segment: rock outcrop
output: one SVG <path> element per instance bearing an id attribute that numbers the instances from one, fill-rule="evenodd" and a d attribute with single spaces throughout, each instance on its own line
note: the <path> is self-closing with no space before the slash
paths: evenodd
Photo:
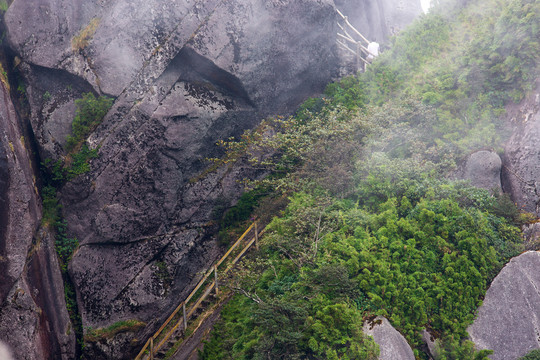
<path id="1" fill-rule="evenodd" d="M 392 326 L 386 318 L 378 316 L 373 320 L 365 322 L 363 330 L 366 335 L 372 336 L 375 342 L 379 345 L 380 351 L 379 360 L 414 360 L 415 357 L 411 348 L 404 337 Z"/>
<path id="2" fill-rule="evenodd" d="M 478 151 L 470 155 L 465 164 L 462 177 L 463 178 L 470 181 L 473 186 L 499 192 L 501 191 L 501 172 L 502 162 L 500 156 L 493 152 L 484 150 L 482 151 Z"/>
<path id="3" fill-rule="evenodd" d="M 468 329 L 469 336 L 479 349 L 491 349 L 495 351 L 489 358 L 496 360 L 516 359 L 526 354 L 533 349 L 540 348 L 540 252 L 529 251 L 511 260 L 502 270 L 493 281 L 486 294 L 483 304 L 479 309 L 476 320 Z"/>
<path id="4" fill-rule="evenodd" d="M 527 224 L 523 225 L 522 229 L 523 231 L 523 236 L 525 248 L 527 250 L 540 250 L 540 223 L 536 222 L 537 223 Z"/>
<path id="5" fill-rule="evenodd" d="M 20 128 L 17 114 L 13 106 L 5 83 L 0 82 L 0 248 L 0 339 L 6 342 L 18 359 L 72 359 L 75 355 L 75 338 L 66 307 L 63 284 L 55 252 L 53 239 L 44 231 L 39 231 L 41 216 L 41 205 L 34 182 L 34 173 L 26 147 L 27 143 Z"/>
<path id="6" fill-rule="evenodd" d="M 505 146 L 505 153 L 503 157 L 503 170 L 502 177 L 504 190 L 511 194 L 513 200 L 517 203 L 518 207 L 524 210 L 540 216 L 540 190 L 538 182 L 540 178 L 540 162 L 538 161 L 540 154 L 540 79 L 537 79 L 535 90 L 519 104 L 512 106 L 508 109 L 511 124 L 513 128 L 513 132 L 511 137 Z"/>
<path id="7" fill-rule="evenodd" d="M 102 328 L 121 320 L 136 319 L 149 324 L 136 338 L 145 340 L 197 280 L 197 274 L 221 251 L 209 235 L 216 229 L 211 221 L 217 201 L 233 204 L 242 188 L 237 179 L 258 176 L 252 170 L 240 167 L 219 169 L 202 178 L 197 177 L 208 165 L 203 159 L 218 153 L 215 141 L 239 135 L 268 115 L 288 113 L 309 96 L 317 94 L 338 74 L 340 63 L 335 50 L 337 19 L 334 2 L 330 0 L 238 0 L 113 1 L 14 0 L 5 16 L 9 43 L 21 60 L 19 68 L 25 79 L 33 129 L 41 158 L 62 159 L 75 110 L 74 100 L 88 92 L 114 97 L 114 104 L 102 123 L 87 141 L 91 148 L 99 148 L 99 157 L 91 162 L 91 171 L 65 184 L 59 191 L 70 236 L 76 236 L 81 243 L 70 264 L 70 273 L 76 285 L 78 303 L 84 327 Z M 397 0 L 380 0 L 369 18 L 380 29 L 388 29 L 393 20 L 399 27 L 413 20 L 413 8 L 421 13 L 419 1 L 405 10 L 392 6 Z M 134 348 L 102 350 L 113 358 L 129 357 L 141 344 L 128 341 Z M 358 2 L 352 0 L 349 5 L 342 1 L 352 12 Z"/>

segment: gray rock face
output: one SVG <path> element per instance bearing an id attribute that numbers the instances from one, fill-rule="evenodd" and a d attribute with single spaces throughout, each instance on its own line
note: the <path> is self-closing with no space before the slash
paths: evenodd
<path id="1" fill-rule="evenodd" d="M 496 277 L 487 291 L 483 305 L 479 308 L 477 318 L 468 330 L 471 339 L 479 349 L 491 349 L 495 352 L 489 357 L 494 360 L 516 359 L 526 354 L 533 349 L 540 348 L 540 253 L 535 251 L 529 251 L 511 260 Z"/>
<path id="2" fill-rule="evenodd" d="M 526 224 L 522 226 L 525 249 L 530 250 L 540 250 L 540 223 L 533 223 L 531 224 Z"/>
<path id="3" fill-rule="evenodd" d="M 423 342 L 425 343 L 429 352 L 428 354 L 433 358 L 435 358 L 437 354 L 436 347 L 436 345 L 434 337 L 425 329 L 421 332 Z"/>
<path id="4" fill-rule="evenodd" d="M 26 79 L 32 126 L 42 158 L 62 159 L 66 154 L 64 148 L 75 111 L 74 100 L 89 91 L 114 97 L 114 104 L 102 123 L 87 141 L 91 148 L 99 147 L 99 157 L 91 162 L 92 170 L 63 186 L 60 194 L 70 235 L 78 238 L 81 244 L 70 265 L 70 273 L 75 283 L 83 324 L 94 328 L 105 327 L 119 320 L 138 319 L 149 324 L 136 338 L 146 339 L 197 280 L 197 275 L 220 251 L 209 235 L 214 231 L 213 212 L 218 201 L 233 204 L 243 189 L 237 180 L 258 175 L 246 167 L 223 168 L 192 182 L 208 165 L 203 159 L 220 153 L 214 144 L 218 140 L 240 135 L 244 129 L 255 127 L 266 115 L 288 113 L 309 96 L 319 93 L 338 73 L 340 63 L 335 50 L 337 19 L 333 0 L 235 0 L 115 1 L 15 0 L 5 15 L 9 42 L 22 60 L 20 69 Z M 412 14 L 398 19 L 397 14 L 421 13 L 420 2 L 404 10 L 390 6 L 398 0 L 381 0 L 370 19 L 381 29 L 386 29 L 392 20 L 401 25 L 412 20 Z M 132 348 L 123 351 L 100 349 L 113 358 L 130 357 Z M 347 0 L 348 10 L 365 4 Z"/>
<path id="5" fill-rule="evenodd" d="M 0 339 L 6 342 L 18 359 L 72 359 L 75 355 L 75 340 L 65 305 L 63 284 L 52 240 L 45 232 L 38 232 L 41 218 L 41 206 L 33 180 L 33 171 L 18 122 L 18 118 L 4 84 L 0 82 L 0 170 L 2 181 L 0 185 L 0 272 Z"/>
<path id="6" fill-rule="evenodd" d="M 540 178 L 540 163 L 538 160 L 540 156 L 540 80 L 537 80 L 536 90 L 519 104 L 508 109 L 510 116 L 510 120 L 513 127 L 513 134 L 505 146 L 505 153 L 503 157 L 503 168 L 502 179 L 505 192 L 509 192 L 518 206 L 526 211 L 540 215 L 540 190 L 538 182 Z"/>
<path id="7" fill-rule="evenodd" d="M 354 1 L 346 0 L 335 0 L 336 7 L 346 15 L 351 23 L 369 40 L 381 43 L 385 41 L 391 36 L 396 34 L 412 22 L 422 11 L 420 1 L 390 0 L 381 0 L 377 1 L 361 0 Z"/>
<path id="8" fill-rule="evenodd" d="M 463 173 L 463 178 L 470 181 L 473 186 L 490 190 L 501 191 L 501 170 L 502 162 L 500 158 L 496 153 L 488 151 L 479 151 L 470 155 L 465 165 Z"/>
<path id="9" fill-rule="evenodd" d="M 379 360 L 414 360 L 415 358 L 411 348 L 403 336 L 394 328 L 392 326 L 386 318 L 378 316 L 373 321 L 364 323 L 363 330 L 365 334 L 372 336 L 380 348 L 380 353 Z"/>

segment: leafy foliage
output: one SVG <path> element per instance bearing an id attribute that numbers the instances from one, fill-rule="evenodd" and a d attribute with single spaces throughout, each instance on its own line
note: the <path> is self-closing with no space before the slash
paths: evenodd
<path id="1" fill-rule="evenodd" d="M 245 192 L 240 198 L 236 204 L 236 205 L 228 209 L 226 204 L 215 210 L 217 212 L 223 211 L 223 212 L 219 220 L 220 229 L 219 234 L 220 243 L 224 245 L 241 236 L 235 232 L 239 225 L 249 220 L 260 199 L 264 193 L 263 189 L 258 188 L 253 190 Z"/>
<path id="2" fill-rule="evenodd" d="M 535 349 L 531 351 L 526 355 L 518 359 L 519 360 L 539 360 L 540 358 L 540 349 Z"/>
<path id="3" fill-rule="evenodd" d="M 112 105 L 112 99 L 104 96 L 96 97 L 91 93 L 85 93 L 81 99 L 75 100 L 76 108 L 76 114 L 72 124 L 72 135 L 69 135 L 66 140 L 66 147 L 68 154 L 64 160 L 60 159 L 54 162 L 51 158 L 45 159 L 42 164 L 50 174 L 51 183 L 57 186 L 61 186 L 64 182 L 69 181 L 80 175 L 90 171 L 89 160 L 97 158 L 99 148 L 91 149 L 84 142 L 90 134 L 100 123 Z"/>
<path id="4" fill-rule="evenodd" d="M 75 100 L 76 110 L 76 114 L 72 124 L 72 135 L 68 136 L 67 139 L 66 149 L 70 152 L 76 149 L 101 122 L 109 110 L 112 105 L 112 99 L 104 96 L 101 96 L 97 98 L 91 93 L 85 93 L 81 99 Z"/>
<path id="5" fill-rule="evenodd" d="M 61 206 L 58 202 L 56 195 L 56 189 L 52 186 L 45 186 L 42 190 L 42 202 L 43 206 L 42 217 L 42 223 L 45 225 L 53 225 L 57 223 L 60 219 L 60 212 Z"/>
<path id="6" fill-rule="evenodd" d="M 85 336 L 85 341 L 96 342 L 102 339 L 109 339 L 113 338 L 117 334 L 123 332 L 135 332 L 144 327 L 147 324 L 138 320 L 122 320 L 124 321 L 119 321 L 105 328 L 95 329 L 88 329 L 87 333 Z"/>
<path id="7" fill-rule="evenodd" d="M 78 245 L 78 239 L 67 237 L 67 224 L 62 218 L 61 207 L 56 196 L 56 189 L 51 186 L 47 186 L 42 189 L 43 209 L 42 223 L 46 226 L 53 229 L 55 233 L 55 248 L 59 258 L 61 268 L 63 273 L 67 273 L 67 265 L 71 259 L 73 253 Z"/>
<path id="8" fill-rule="evenodd" d="M 89 171 L 90 169 L 89 160 L 94 159 L 98 157 L 98 148 L 90 150 L 86 144 L 83 144 L 78 152 L 73 154 L 64 161 L 60 160 L 54 162 L 49 158 L 45 160 L 42 164 L 45 168 L 49 169 L 51 175 L 51 179 L 54 184 L 61 184 Z"/>
<path id="9" fill-rule="evenodd" d="M 438 360 L 464 359 L 481 360 L 487 360 L 489 359 L 488 355 L 492 354 L 494 352 L 491 350 L 482 350 L 477 352 L 474 347 L 474 343 L 468 340 L 461 342 L 459 340 L 452 338 L 447 338 L 444 342 L 442 346 L 439 340 L 436 341 L 436 354 L 435 359 Z"/>
<path id="10" fill-rule="evenodd" d="M 410 341 L 420 359 L 420 331 L 426 328 L 438 336 L 438 359 L 486 359 L 490 351 L 477 351 L 467 338 L 466 327 L 471 323 L 488 285 L 505 262 L 524 250 L 518 226 L 532 219 L 517 209 L 507 196 L 471 187 L 466 182 L 446 180 L 471 151 L 498 147 L 504 134 L 500 118 L 506 104 L 520 100 L 539 71 L 540 3 L 532 0 L 501 0 L 471 1 L 461 7 L 448 0 L 392 41 L 391 48 L 380 56 L 364 74 L 330 85 L 321 99 L 308 99 L 291 118 L 266 119 L 259 127 L 237 139 L 219 142 L 226 151 L 225 158 L 213 160 L 220 165 L 242 160 L 271 174 L 265 180 L 246 182 L 253 188 L 260 186 L 290 196 L 290 205 L 269 225 L 259 257 L 245 262 L 240 280 L 229 280 L 229 286 L 240 293 L 224 308 L 223 317 L 203 351 L 202 359 L 323 359 L 364 359 L 377 356 L 377 345 L 357 331 L 366 317 L 383 314 Z"/>
<path id="11" fill-rule="evenodd" d="M 447 183 L 427 190 L 420 199 L 396 198 L 388 191 L 386 202 L 380 202 L 377 209 L 373 211 L 349 200 L 333 200 L 329 197 L 304 193 L 295 194 L 281 218 L 275 218 L 267 229 L 265 247 L 261 249 L 266 257 L 266 265 L 261 267 L 262 274 L 235 286 L 252 297 L 236 297 L 230 304 L 234 314 L 224 319 L 215 336 L 205 348 L 203 358 L 257 358 L 258 354 L 275 358 L 299 358 L 305 356 L 316 358 L 367 358 L 376 353 L 374 344 L 350 330 L 361 328 L 362 318 L 371 314 L 384 315 L 415 345 L 419 345 L 421 330 L 427 327 L 447 336 L 442 340 L 443 358 L 485 358 L 485 352 L 467 357 L 455 357 L 451 354 L 474 354 L 474 349 L 470 343 L 453 340 L 463 338 L 489 282 L 507 259 L 488 243 L 491 237 L 517 246 L 520 242 L 519 231 L 502 218 L 496 217 L 472 204 L 482 204 L 487 208 L 493 200 L 488 191 L 479 193 L 473 189 Z M 498 222 L 515 231 L 508 235 L 497 231 Z M 337 344 L 357 344 L 356 350 L 340 348 Z"/>

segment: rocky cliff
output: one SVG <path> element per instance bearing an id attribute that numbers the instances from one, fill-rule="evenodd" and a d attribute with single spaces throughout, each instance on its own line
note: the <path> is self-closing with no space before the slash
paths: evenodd
<path id="1" fill-rule="evenodd" d="M 514 201 L 525 211 L 533 213 L 538 216 L 540 215 L 540 190 L 538 184 L 538 180 L 540 176 L 540 164 L 538 160 L 540 145 L 540 79 L 536 79 L 536 83 L 533 91 L 522 101 L 518 104 L 513 105 L 508 109 L 509 117 L 509 121 L 512 126 L 512 134 L 505 146 L 505 153 L 503 159 L 503 168 L 502 177 L 505 191 L 510 193 Z"/>
<path id="2" fill-rule="evenodd" d="M 41 203 L 38 195 L 28 149 L 28 143 L 23 135 L 18 116 L 12 103 L 7 86 L 7 82 L 4 77 L 0 83 L 0 272 L 0 340 L 7 342 L 18 359 L 72 359 L 75 355 L 74 334 L 66 308 L 63 283 L 54 248 L 53 240 L 45 229 L 40 229 L 41 213 Z"/>
<path id="3" fill-rule="evenodd" d="M 148 324 L 136 337 L 142 339 L 149 335 L 197 279 L 197 275 L 220 250 L 210 236 L 215 227 L 211 221 L 216 200 L 232 204 L 242 190 L 236 180 L 255 175 L 243 168 L 221 169 L 197 181 L 192 181 L 208 164 L 203 160 L 216 152 L 215 141 L 241 134 L 244 129 L 254 127 L 266 115 L 288 113 L 307 97 L 321 92 L 325 85 L 339 73 L 339 60 L 335 52 L 336 17 L 334 1 L 328 0 L 156 1 L 118 1 L 14 0 L 5 15 L 9 45 L 18 56 L 17 65 L 26 85 L 31 124 L 41 159 L 62 160 L 66 155 L 66 141 L 75 112 L 74 100 L 89 92 L 114 98 L 114 104 L 102 123 L 86 141 L 91 148 L 99 149 L 99 156 L 91 162 L 91 171 L 63 185 L 59 192 L 69 233 L 81 241 L 69 268 L 76 287 L 78 303 L 84 327 L 103 328 L 121 320 L 136 319 Z M 387 36 L 393 26 L 404 26 L 421 12 L 420 3 L 405 5 L 397 1 L 340 1 L 341 10 L 364 14 L 353 22 L 362 25 L 365 16 L 375 33 Z M 27 166 L 25 192 L 33 195 L 28 217 L 25 247 L 11 271 L 10 290 L 20 276 L 27 250 L 39 220 L 39 206 L 32 184 L 30 170 Z M 127 356 L 141 345 L 129 336 L 88 356 L 111 358 Z M 55 267 L 55 260 L 42 257 L 42 263 Z M 8 320 L 1 319 L 4 327 L 10 327 Z M 31 284 L 25 293 L 33 291 Z"/>

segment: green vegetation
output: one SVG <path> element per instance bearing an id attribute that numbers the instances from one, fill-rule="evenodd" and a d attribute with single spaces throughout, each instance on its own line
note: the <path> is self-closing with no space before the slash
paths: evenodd
<path id="1" fill-rule="evenodd" d="M 506 195 L 471 187 L 467 182 L 449 180 L 468 154 L 476 150 L 499 147 L 505 135 L 502 119 L 507 104 L 521 100 L 539 73 L 540 24 L 540 3 L 530 0 L 491 0 L 471 2 L 464 8 L 445 2 L 394 40 L 390 48 L 364 73 L 329 86 L 323 99 L 308 99 L 292 117 L 269 119 L 237 140 L 220 141 L 226 152 L 224 159 L 212 159 L 222 166 L 241 159 L 272 174 L 261 181 L 246 181 L 247 186 L 289 196 L 290 204 L 268 227 L 258 255 L 244 260 L 240 279 L 228 279 L 228 285 L 238 293 L 223 310 L 223 316 L 201 355 L 202 359 L 370 359 L 377 355 L 377 346 L 359 331 L 363 320 L 382 314 L 407 338 L 419 360 L 428 357 L 421 350 L 421 330 L 428 329 L 437 339 L 439 359 L 486 359 L 490 351 L 476 351 L 466 332 L 490 282 L 509 258 L 524 250 L 519 226 L 535 218 L 519 211 Z"/>
<path id="2" fill-rule="evenodd" d="M 75 100 L 76 110 L 76 114 L 72 126 L 72 135 L 67 136 L 66 147 L 68 154 L 64 160 L 58 160 L 54 163 L 52 159 L 47 159 L 41 164 L 46 168 L 50 175 L 50 179 L 53 184 L 60 187 L 64 182 L 69 181 L 80 175 L 90 171 L 89 160 L 97 158 L 99 149 L 89 149 L 88 145 L 84 143 L 86 139 L 91 133 L 101 122 L 112 105 L 112 99 L 104 96 L 96 97 L 91 93 L 85 93 L 81 99 Z"/>
<path id="3" fill-rule="evenodd" d="M 25 84 L 21 81 L 20 81 L 17 87 L 17 92 L 19 96 L 25 96 L 26 94 L 26 88 Z"/>
<path id="4" fill-rule="evenodd" d="M 372 354 L 373 345 L 366 339 L 361 339 L 346 330 L 359 328 L 358 321 L 373 314 L 386 316 L 407 338 L 411 344 L 419 346 L 421 329 L 426 328 L 458 339 L 466 336 L 465 329 L 471 322 L 489 281 L 497 273 L 505 259 L 495 249 L 492 244 L 504 241 L 515 248 L 513 255 L 520 250 L 519 230 L 508 223 L 506 219 L 495 217 L 488 212 L 496 200 L 488 192 L 455 184 L 443 184 L 430 188 L 418 183 L 412 193 L 420 195 L 420 200 L 390 198 L 373 212 L 351 200 L 334 200 L 326 196 L 297 193 L 281 218 L 275 218 L 268 228 L 265 245 L 261 248 L 262 256 L 239 285 L 234 286 L 250 297 L 238 296 L 228 306 L 238 310 L 216 330 L 216 335 L 205 348 L 203 358 L 248 359 L 259 353 L 275 358 L 292 358 L 303 355 L 325 358 L 336 352 L 337 358 L 344 358 L 345 350 L 335 345 L 353 342 L 358 345 L 358 354 L 346 354 L 351 359 L 364 359 L 363 352 Z M 470 343 L 460 344 L 455 341 L 444 347 L 449 354 L 472 352 Z M 336 338 L 329 342 L 330 335 L 317 332 L 332 329 Z M 337 313 L 345 317 L 336 319 Z"/>
<path id="5" fill-rule="evenodd" d="M 69 164 L 66 160 L 65 164 L 61 159 L 54 162 L 50 159 L 46 159 L 43 163 L 44 166 L 50 170 L 51 178 L 55 183 L 61 183 L 72 180 L 79 175 L 86 173 L 90 170 L 89 160 L 97 158 L 98 154 L 98 148 L 90 150 L 86 144 L 83 144 L 78 152 L 73 154 L 68 158 Z"/>
<path id="6" fill-rule="evenodd" d="M 10 89 L 9 81 L 8 79 L 8 75 L 6 71 L 3 67 L 1 63 L 0 64 L 0 80 L 4 85 L 7 89 Z"/>
<path id="7" fill-rule="evenodd" d="M 438 340 L 436 342 L 436 351 L 435 360 L 467 359 L 476 360 L 488 360 L 487 354 L 488 355 L 494 352 L 490 350 L 475 351 L 474 343 L 468 340 L 461 342 L 459 340 L 452 338 L 446 338 L 443 346 L 439 345 L 442 343 Z"/>
<path id="8" fill-rule="evenodd" d="M 82 328 L 82 321 L 78 309 L 76 299 L 75 289 L 67 270 L 67 266 L 79 244 L 77 239 L 68 237 L 67 232 L 67 225 L 61 214 L 61 206 L 58 201 L 55 187 L 49 185 L 42 188 L 42 194 L 43 209 L 42 214 L 42 225 L 50 230 L 54 233 L 55 245 L 61 272 L 64 283 L 64 287 L 66 306 L 72 323 L 75 329 L 75 332 L 79 347 L 84 346 L 82 338 L 83 331 Z"/>
<path id="9" fill-rule="evenodd" d="M 91 93 L 85 93 L 81 99 L 75 100 L 76 110 L 76 114 L 72 126 L 72 135 L 67 137 L 67 141 L 66 150 L 71 152 L 81 145 L 82 143 L 101 122 L 109 110 L 112 105 L 112 99 L 104 96 L 101 96 L 97 98 Z"/>
<path id="10" fill-rule="evenodd" d="M 93 18 L 85 28 L 81 29 L 79 33 L 73 37 L 72 42 L 72 49 L 75 51 L 79 51 L 83 50 L 88 46 L 94 35 L 98 27 L 100 22 L 100 18 Z"/>
<path id="11" fill-rule="evenodd" d="M 0 13 L 5 13 L 9 7 L 9 6 L 6 0 L 0 0 Z"/>
<path id="12" fill-rule="evenodd" d="M 43 101 L 48 102 L 51 98 L 52 96 L 49 91 L 47 91 L 43 94 L 42 99 L 43 97 Z"/>
<path id="13" fill-rule="evenodd" d="M 173 279 L 168 269 L 167 264 L 163 261 L 157 261 L 154 265 L 158 268 L 155 272 L 155 274 L 160 280 L 163 284 L 163 288 L 167 291 L 171 284 Z"/>
<path id="14" fill-rule="evenodd" d="M 537 349 L 530 351 L 528 354 L 524 356 L 519 358 L 518 360 L 540 360 L 540 349 Z"/>
<path id="15" fill-rule="evenodd" d="M 51 186 L 45 186 L 42 190 L 43 207 L 42 224 L 50 229 L 53 229 L 55 234 L 55 248 L 58 255 L 60 266 L 63 273 L 67 274 L 67 265 L 71 259 L 72 255 L 78 246 L 78 239 L 67 237 L 67 225 L 61 214 L 61 207 L 56 196 L 56 189 Z"/>
<path id="16" fill-rule="evenodd" d="M 135 332 L 146 326 L 146 323 L 142 322 L 138 320 L 126 320 L 124 321 L 120 321 L 113 324 L 106 328 L 94 329 L 88 329 L 87 333 L 84 338 L 88 342 L 96 342 L 103 339 L 111 339 L 119 333 L 126 332 Z"/>
<path id="17" fill-rule="evenodd" d="M 220 204 L 214 209 L 215 215 L 219 220 L 218 224 L 220 228 L 219 235 L 218 235 L 221 245 L 228 245 L 242 234 L 237 231 L 245 226 L 239 226 L 248 222 L 252 216 L 254 210 L 258 204 L 259 199 L 265 194 L 261 189 L 256 189 L 251 191 L 246 192 L 241 196 L 236 205 L 227 210 L 226 210 L 228 203 Z"/>

